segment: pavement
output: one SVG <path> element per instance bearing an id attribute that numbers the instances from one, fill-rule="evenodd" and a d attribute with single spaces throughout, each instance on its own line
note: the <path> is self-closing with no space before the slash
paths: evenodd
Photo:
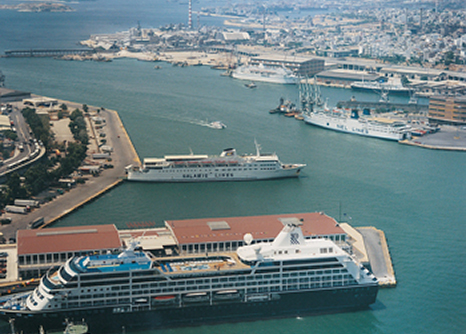
<path id="1" fill-rule="evenodd" d="M 447 150 L 462 151 L 466 151 L 466 127 L 461 127 L 449 126 L 443 125 L 438 132 L 432 134 L 428 134 L 420 137 L 414 137 L 410 140 L 399 141 L 402 144 L 416 146 L 430 149 Z"/>
<path id="2" fill-rule="evenodd" d="M 362 234 L 364 241 L 371 267 L 371 272 L 377 277 L 380 286 L 385 286 L 387 287 L 396 286 L 396 280 L 385 236 L 383 232 L 373 227 L 360 227 L 355 229 Z"/>
<path id="3" fill-rule="evenodd" d="M 84 184 L 79 184 L 75 187 L 61 195 L 57 194 L 57 196 L 54 200 L 44 204 L 25 215 L 8 213 L 3 216 L 12 217 L 12 224 L 0 226 L 0 231 L 6 240 L 12 238 L 16 238 L 16 231 L 20 229 L 26 229 L 29 223 L 40 217 L 44 217 L 45 225 L 50 224 L 66 215 L 105 192 L 121 183 L 124 179 L 125 175 L 125 167 L 131 164 L 140 163 L 139 158 L 123 125 L 116 111 L 108 110 L 101 110 L 98 116 L 104 118 L 106 122 L 104 129 L 107 141 L 106 145 L 110 146 L 114 149 L 111 155 L 113 168 L 105 169 L 96 177 L 89 176 Z M 94 135 L 96 129 L 89 129 L 89 135 L 94 137 L 95 142 L 91 143 L 88 151 L 88 155 L 98 149 L 97 141 L 101 138 Z M 77 108 L 82 109 L 82 104 L 75 103 L 67 101 L 59 101 L 59 104 L 65 103 L 68 107 L 68 111 Z M 97 110 L 98 107 L 88 106 L 91 114 Z"/>

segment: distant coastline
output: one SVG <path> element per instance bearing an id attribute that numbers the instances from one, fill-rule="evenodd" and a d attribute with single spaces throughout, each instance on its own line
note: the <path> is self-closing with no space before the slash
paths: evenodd
<path id="1" fill-rule="evenodd" d="M 71 12 L 75 11 L 73 8 L 63 4 L 57 3 L 23 3 L 16 5 L 0 5 L 0 10 L 15 10 L 19 12 Z"/>

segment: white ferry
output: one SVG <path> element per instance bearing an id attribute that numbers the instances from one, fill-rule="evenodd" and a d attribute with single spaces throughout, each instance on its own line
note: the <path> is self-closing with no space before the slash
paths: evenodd
<path id="1" fill-rule="evenodd" d="M 206 254 L 188 254 L 184 256 L 156 257 L 150 253 L 138 249 L 136 240 L 126 249 L 114 254 L 71 257 L 63 266 L 50 269 L 42 278 L 38 287 L 33 291 L 4 296 L 0 308 L 0 318 L 14 324 L 16 330 L 26 333 L 36 333 L 41 325 L 46 332 L 61 327 L 64 319 L 85 319 L 91 333 L 121 333 L 123 328 L 157 328 L 181 324 L 204 323 L 243 319 L 257 319 L 278 316 L 295 316 L 318 312 L 331 312 L 366 308 L 375 301 L 378 290 L 378 281 L 371 273 L 332 241 L 325 239 L 304 239 L 299 219 L 289 219 L 274 241 L 266 243 L 254 243 L 251 234 L 244 235 L 244 245 L 233 252 L 225 252 Z"/>
<path id="2" fill-rule="evenodd" d="M 340 110 L 334 110 L 330 111 L 318 111 L 309 113 L 304 115 L 304 121 L 309 124 L 336 131 L 388 140 L 399 141 L 408 137 L 410 132 L 410 128 L 405 122 L 387 119 L 371 117 L 359 117 L 357 110 L 353 110 L 350 114 Z"/>
<path id="3" fill-rule="evenodd" d="M 145 158 L 142 167 L 134 166 L 126 167 L 127 179 L 131 181 L 172 182 L 192 182 L 257 180 L 295 177 L 299 176 L 300 172 L 306 165 L 304 164 L 285 164 L 281 163 L 276 154 L 267 154 L 261 153 L 258 145 L 256 142 L 256 155 L 238 155 L 235 149 L 231 148 L 225 149 L 219 156 L 199 155 L 172 155 L 161 158 Z"/>
<path id="4" fill-rule="evenodd" d="M 399 80 L 396 82 L 376 82 L 372 81 L 354 82 L 351 84 L 351 88 L 355 90 L 378 91 L 384 91 L 391 94 L 408 95 L 414 90 L 412 88 L 403 86 Z"/>
<path id="5" fill-rule="evenodd" d="M 241 66 L 234 70 L 231 74 L 232 77 L 237 79 L 253 81 L 258 81 L 281 84 L 297 84 L 299 81 L 299 77 L 290 70 L 284 67 L 277 67 L 265 66 L 261 64 L 256 66 L 254 65 L 245 65 Z"/>

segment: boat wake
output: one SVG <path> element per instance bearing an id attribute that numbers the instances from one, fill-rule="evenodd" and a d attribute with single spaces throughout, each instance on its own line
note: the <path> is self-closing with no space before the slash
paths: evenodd
<path id="1" fill-rule="evenodd" d="M 176 116 L 160 115 L 155 115 L 153 114 L 149 116 L 153 117 L 163 119 L 171 121 L 185 123 L 195 125 L 212 128 L 215 129 L 225 129 L 226 125 L 220 121 L 214 121 L 210 122 L 207 120 L 201 120 L 191 119 L 187 117 L 180 116 Z"/>
<path id="2" fill-rule="evenodd" d="M 196 122 L 193 122 L 193 124 L 196 124 L 201 126 L 208 127 L 214 129 L 225 129 L 226 127 L 226 125 L 220 121 L 215 121 L 211 122 L 205 121 L 200 121 Z"/>

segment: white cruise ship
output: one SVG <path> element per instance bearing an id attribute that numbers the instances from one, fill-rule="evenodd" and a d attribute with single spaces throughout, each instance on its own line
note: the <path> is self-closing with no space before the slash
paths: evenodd
<path id="1" fill-rule="evenodd" d="M 157 257 L 140 249 L 135 239 L 127 249 L 115 253 L 72 257 L 63 266 L 52 268 L 42 277 L 39 286 L 32 291 L 3 296 L 0 308 L 0 318 L 7 321 L 12 319 L 17 331 L 24 333 L 36 333 L 40 325 L 46 332 L 61 327 L 64 319 L 85 319 L 91 333 L 121 333 L 122 329 L 153 328 L 183 324 L 266 318 L 277 316 L 294 316 L 319 312 L 344 311 L 365 308 L 375 302 L 378 290 L 378 281 L 372 274 L 332 241 L 325 239 L 305 239 L 298 219 L 290 219 L 284 222 L 284 228 L 272 242 L 254 244 L 251 234 L 244 235 L 244 245 L 233 251 L 204 254 L 192 254 Z"/>
<path id="2" fill-rule="evenodd" d="M 131 181 L 170 182 L 193 182 L 257 180 L 295 177 L 299 176 L 300 172 L 306 165 L 304 164 L 285 164 L 281 163 L 276 154 L 267 154 L 261 153 L 258 145 L 256 142 L 256 155 L 238 155 L 233 148 L 226 149 L 219 155 L 214 156 L 204 155 L 170 155 L 163 158 L 145 158 L 142 167 L 134 166 L 126 167 L 127 179 Z"/>
<path id="3" fill-rule="evenodd" d="M 385 119 L 373 117 L 359 117 L 358 113 L 355 109 L 349 114 L 340 110 L 334 110 L 332 111 L 319 111 L 313 112 L 304 115 L 304 121 L 309 124 L 336 131 L 376 138 L 397 141 L 405 139 L 409 134 L 410 127 L 404 122 L 396 120 Z"/>
<path id="4" fill-rule="evenodd" d="M 283 84 L 297 84 L 299 81 L 299 77 L 290 70 L 284 67 L 275 67 L 265 66 L 261 64 L 257 66 L 253 65 L 244 65 L 239 67 L 232 72 L 231 76 L 236 79 L 247 80 L 255 82 L 259 81 L 272 83 Z"/>

